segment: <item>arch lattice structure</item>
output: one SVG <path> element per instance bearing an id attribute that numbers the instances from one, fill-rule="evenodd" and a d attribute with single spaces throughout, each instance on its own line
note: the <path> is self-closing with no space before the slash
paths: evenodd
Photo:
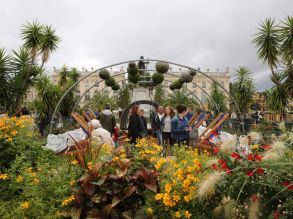
<path id="1" fill-rule="evenodd" d="M 126 64 L 130 62 L 136 62 L 140 61 L 151 62 L 163 62 L 176 66 L 184 68 L 195 71 L 203 75 L 211 80 L 217 84 L 230 98 L 234 104 L 239 115 L 241 115 L 241 112 L 239 107 L 237 103 L 231 94 L 226 90 L 224 86 L 223 86 L 216 80 L 207 74 L 199 70 L 189 66 L 173 62 L 163 60 L 155 59 L 142 59 L 144 60 L 138 59 L 133 60 L 125 61 L 106 66 L 103 67 L 95 70 L 82 77 L 70 87 L 68 89 L 63 95 L 60 99 L 55 108 L 54 113 L 53 112 L 50 128 L 50 132 L 48 133 L 51 133 L 54 121 L 54 119 L 61 104 L 63 100 L 70 91 L 75 87 L 83 80 L 93 74 L 103 69 L 108 68 L 115 66 Z M 244 122 L 242 116 L 240 116 L 241 124 L 243 133 L 245 133 Z"/>

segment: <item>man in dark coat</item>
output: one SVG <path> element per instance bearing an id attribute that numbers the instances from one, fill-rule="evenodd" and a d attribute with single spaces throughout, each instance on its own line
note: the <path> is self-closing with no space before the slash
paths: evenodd
<path id="1" fill-rule="evenodd" d="M 104 110 L 100 113 L 100 122 L 103 128 L 110 132 L 112 135 L 115 131 L 115 128 L 116 124 L 115 117 L 111 111 L 111 105 L 108 103 L 107 103 Z"/>

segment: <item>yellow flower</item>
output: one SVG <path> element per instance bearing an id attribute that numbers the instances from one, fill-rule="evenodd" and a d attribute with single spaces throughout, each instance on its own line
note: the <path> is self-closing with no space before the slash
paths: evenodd
<path id="1" fill-rule="evenodd" d="M 75 184 L 76 181 L 75 180 L 71 180 L 70 183 L 71 186 Z"/>
<path id="2" fill-rule="evenodd" d="M 14 136 L 18 133 L 16 130 L 14 130 L 10 133 Z"/>
<path id="3" fill-rule="evenodd" d="M 153 209 L 149 207 L 148 209 L 147 207 L 147 211 L 148 215 L 152 215 L 153 213 Z"/>
<path id="4" fill-rule="evenodd" d="M 32 167 L 30 167 L 26 169 L 27 174 L 28 173 L 31 173 L 32 171 Z"/>
<path id="5" fill-rule="evenodd" d="M 23 177 L 19 175 L 16 177 L 16 182 L 20 183 L 21 182 L 23 181 Z"/>
<path id="6" fill-rule="evenodd" d="M 171 193 L 170 192 L 172 188 L 171 184 L 169 183 L 168 182 L 165 186 L 165 190 L 167 193 Z"/>
<path id="7" fill-rule="evenodd" d="M 176 211 L 175 216 L 176 218 L 180 218 L 180 216 L 181 216 L 179 211 Z"/>
<path id="8" fill-rule="evenodd" d="M 259 144 L 253 144 L 252 146 L 251 144 L 251 149 L 254 150 L 260 149 L 259 148 Z"/>
<path id="9" fill-rule="evenodd" d="M 173 195 L 173 199 L 176 203 L 177 202 L 180 200 L 180 196 L 175 194 Z"/>
<path id="10" fill-rule="evenodd" d="M 188 203 L 189 201 L 190 203 L 191 197 L 190 193 L 189 195 L 184 196 L 184 201 Z"/>
<path id="11" fill-rule="evenodd" d="M 10 137 L 6 139 L 8 140 L 6 141 L 10 141 L 10 143 L 13 139 Z"/>
<path id="12" fill-rule="evenodd" d="M 130 140 L 131 139 L 127 138 L 123 141 L 128 142 L 130 142 Z"/>
<path id="13" fill-rule="evenodd" d="M 29 208 L 29 202 L 25 201 L 26 202 L 24 202 L 19 206 L 23 209 L 25 209 Z"/>
<path id="14" fill-rule="evenodd" d="M 78 161 L 76 160 L 74 160 L 70 163 L 73 165 L 77 165 L 78 163 Z"/>
<path id="15" fill-rule="evenodd" d="M 34 185 L 35 184 L 39 184 L 39 179 L 35 178 L 33 180 Z"/>
<path id="16" fill-rule="evenodd" d="M 92 170 L 92 162 L 91 161 L 87 163 L 87 166 L 90 171 Z"/>
<path id="17" fill-rule="evenodd" d="M 155 196 L 155 200 L 157 200 L 157 201 L 162 199 L 163 198 L 163 194 L 161 193 L 157 193 Z"/>
<path id="18" fill-rule="evenodd" d="M 7 180 L 8 178 L 8 174 L 4 173 L 2 174 L 0 174 L 0 181 L 2 179 L 3 180 Z"/>
<path id="19" fill-rule="evenodd" d="M 114 156 L 112 160 L 115 161 L 119 160 L 119 157 L 118 156 Z"/>
<path id="20" fill-rule="evenodd" d="M 188 212 L 190 211 L 185 211 L 185 218 L 190 219 L 192 215 L 190 215 L 192 214 Z"/>

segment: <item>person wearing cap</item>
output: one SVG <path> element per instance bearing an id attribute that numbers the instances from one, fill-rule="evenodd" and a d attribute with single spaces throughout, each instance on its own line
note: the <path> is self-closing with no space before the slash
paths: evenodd
<path id="1" fill-rule="evenodd" d="M 111 111 L 111 105 L 108 103 L 107 103 L 104 110 L 100 113 L 100 122 L 103 128 L 110 132 L 111 134 L 111 135 L 115 133 L 115 128 L 116 124 L 115 117 Z"/>

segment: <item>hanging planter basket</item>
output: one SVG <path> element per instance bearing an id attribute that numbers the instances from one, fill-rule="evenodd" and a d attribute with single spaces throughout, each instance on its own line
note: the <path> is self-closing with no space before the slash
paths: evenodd
<path id="1" fill-rule="evenodd" d="M 133 83 L 137 83 L 140 79 L 140 75 L 139 74 L 133 75 L 129 74 L 128 76 L 128 80 Z"/>
<path id="2" fill-rule="evenodd" d="M 164 75 L 161 74 L 156 72 L 152 75 L 153 86 L 154 84 L 154 86 L 159 84 L 163 82 L 164 80 Z"/>
<path id="3" fill-rule="evenodd" d="M 182 83 L 188 83 L 192 82 L 193 78 L 194 77 L 187 73 L 182 73 L 179 78 L 179 81 Z"/>
<path id="4" fill-rule="evenodd" d="M 169 63 L 165 62 L 157 62 L 155 66 L 156 71 L 159 73 L 163 74 L 167 72 L 168 72 L 169 68 Z"/>
<path id="5" fill-rule="evenodd" d="M 111 85 L 112 90 L 117 91 L 120 89 L 120 85 L 116 82 L 115 83 L 112 87 Z"/>
<path id="6" fill-rule="evenodd" d="M 188 72 L 190 76 L 191 75 L 193 78 L 197 73 L 197 71 L 191 69 L 190 68 Z"/>
<path id="7" fill-rule="evenodd" d="M 128 64 L 127 71 L 129 75 L 133 75 L 133 76 L 137 74 L 138 74 L 138 68 L 135 62 L 131 62 Z"/>
<path id="8" fill-rule="evenodd" d="M 183 87 L 183 83 L 182 83 L 178 80 L 177 80 L 173 82 L 173 85 L 175 89 L 181 89 Z"/>
<path id="9" fill-rule="evenodd" d="M 110 73 L 108 69 L 103 69 L 99 71 L 99 77 L 104 80 L 106 80 L 110 78 Z"/>
<path id="10" fill-rule="evenodd" d="M 107 87 L 110 87 L 114 86 L 115 82 L 115 79 L 112 77 L 108 78 L 110 79 L 105 80 L 105 83 Z"/>

